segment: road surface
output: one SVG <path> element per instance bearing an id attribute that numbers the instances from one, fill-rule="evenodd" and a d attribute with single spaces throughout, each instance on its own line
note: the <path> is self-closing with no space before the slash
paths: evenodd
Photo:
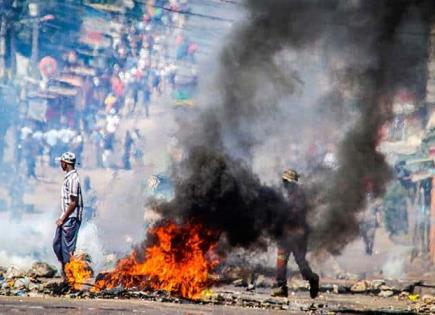
<path id="1" fill-rule="evenodd" d="M 0 314 L 33 314 L 37 315 L 48 314 L 132 314 L 169 315 L 169 314 L 192 315 L 213 314 L 244 315 L 269 314 L 283 314 L 279 311 L 256 309 L 251 309 L 239 307 L 218 305 L 204 305 L 163 303 L 138 300 L 76 300 L 61 298 L 43 297 L 45 298 L 33 297 L 10 297 L 0 296 Z"/>
<path id="2" fill-rule="evenodd" d="M 268 314 L 300 314 L 306 312 L 317 314 L 329 314 L 333 313 L 344 314 L 383 314 L 387 313 L 394 314 L 404 314 L 409 313 L 407 303 L 391 299 L 381 298 L 365 295 L 340 295 L 326 294 L 317 298 L 314 302 L 304 294 L 289 297 L 288 307 L 282 310 L 266 309 L 259 309 L 235 306 L 215 305 L 209 304 L 205 305 L 185 303 L 180 304 L 131 299 L 82 299 L 58 298 L 46 296 L 42 297 L 24 297 L 0 296 L 0 315 L 7 314 L 32 314 L 36 315 L 47 314 L 149 314 L 164 315 L 168 314 L 193 315 L 212 314 L 245 315 Z"/>

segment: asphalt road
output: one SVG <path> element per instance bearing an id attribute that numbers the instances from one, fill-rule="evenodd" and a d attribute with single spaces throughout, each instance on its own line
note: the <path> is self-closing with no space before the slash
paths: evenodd
<path id="1" fill-rule="evenodd" d="M 287 310 L 258 309 L 245 307 L 218 305 L 205 305 L 185 303 L 180 304 L 172 303 L 166 303 L 143 300 L 131 299 L 82 299 L 60 298 L 47 296 L 37 297 L 16 297 L 0 296 L 0 314 L 77 314 L 157 314 L 165 315 L 170 314 L 191 315 L 212 314 L 245 315 L 268 314 L 301 314 L 303 310 L 313 314 L 327 314 L 331 313 L 346 314 L 409 314 L 408 303 L 391 298 L 383 298 L 367 295 L 350 295 L 322 294 L 316 300 L 311 300 L 306 293 L 297 293 L 289 297 Z M 265 294 L 260 293 L 257 297 Z"/>
<path id="2" fill-rule="evenodd" d="M 278 311 L 258 309 L 251 309 L 231 306 L 211 305 L 180 304 L 164 303 L 136 300 L 104 300 L 100 299 L 88 300 L 76 300 L 61 298 L 43 297 L 12 297 L 0 296 L 0 314 L 33 314 L 37 315 L 48 314 L 108 314 L 112 315 L 117 314 L 157 314 L 162 315 L 171 314 L 190 315 L 213 314 L 244 315 L 267 314 L 283 314 L 283 311 Z"/>

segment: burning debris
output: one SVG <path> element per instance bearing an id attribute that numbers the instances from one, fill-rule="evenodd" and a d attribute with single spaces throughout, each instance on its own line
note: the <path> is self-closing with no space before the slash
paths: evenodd
<path id="1" fill-rule="evenodd" d="M 91 260 L 89 255 L 83 254 L 76 257 L 75 256 L 71 256 L 70 262 L 66 264 L 65 269 L 65 275 L 67 283 L 75 290 L 80 290 L 85 284 L 89 284 L 89 282 L 93 276 L 93 271 L 90 266 Z"/>
<path id="2" fill-rule="evenodd" d="M 213 232 L 205 230 L 200 224 L 189 223 L 182 225 L 171 222 L 165 222 L 151 229 L 148 233 L 148 240 L 144 246 L 136 248 L 129 256 L 120 259 L 113 271 L 102 274 L 97 278 L 96 285 L 97 290 L 112 289 L 117 287 L 134 288 L 141 290 L 152 290 L 165 291 L 184 298 L 197 299 L 206 288 L 210 286 L 209 272 L 219 263 L 213 254 L 216 244 L 216 240 Z"/>

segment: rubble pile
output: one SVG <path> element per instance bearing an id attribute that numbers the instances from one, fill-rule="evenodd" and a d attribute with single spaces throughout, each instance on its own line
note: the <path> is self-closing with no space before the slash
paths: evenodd
<path id="1" fill-rule="evenodd" d="M 378 279 L 380 280 L 374 280 L 370 281 L 366 280 L 359 281 L 353 284 L 349 289 L 350 292 L 356 294 L 371 294 L 386 298 L 398 295 L 403 292 L 412 293 L 414 285 L 410 284 L 406 287 L 398 288 L 387 285 L 384 280 Z"/>
<path id="2" fill-rule="evenodd" d="M 431 314 L 435 313 L 435 296 L 429 295 L 424 295 L 422 298 L 415 302 L 412 306 L 412 310 L 417 313 L 431 313 Z"/>
<path id="3" fill-rule="evenodd" d="M 205 290 L 199 299 L 186 299 L 175 296 L 167 292 L 159 290 L 142 291 L 134 288 L 128 290 L 120 287 L 98 291 L 93 289 L 93 283 L 83 285 L 79 291 L 63 283 L 61 278 L 57 274 L 56 268 L 44 262 L 35 262 L 29 270 L 25 271 L 13 266 L 5 268 L 0 267 L 0 295 L 9 296 L 23 296 L 36 297 L 49 296 L 76 299 L 135 299 L 159 302 L 180 303 L 187 303 L 236 306 L 251 308 L 297 311 L 343 310 L 339 301 L 346 299 L 358 301 L 362 298 L 370 298 L 383 300 L 388 304 L 401 301 L 407 305 L 406 313 L 435 313 L 435 295 L 426 293 L 435 288 L 422 282 L 409 282 L 389 281 L 381 279 L 369 280 L 347 280 L 323 281 L 320 288 L 322 293 L 319 299 L 312 301 L 299 292 L 309 291 L 308 283 L 294 278 L 289 283 L 290 298 L 269 297 L 273 281 L 265 275 L 257 275 L 254 280 L 238 278 L 231 283 Z"/>
<path id="4" fill-rule="evenodd" d="M 34 295 L 35 293 L 46 294 L 51 294 L 53 290 L 49 287 L 61 280 L 54 278 L 57 272 L 56 268 L 44 262 L 35 262 L 30 269 L 27 271 L 22 270 L 14 266 L 9 267 L 8 269 L 0 267 L 0 295 L 13 296 L 19 296 Z"/>
<path id="5" fill-rule="evenodd" d="M 239 291 L 218 292 L 206 291 L 201 299 L 189 300 L 170 295 L 167 291 L 141 291 L 134 289 L 127 290 L 120 287 L 98 291 L 93 290 L 92 284 L 82 286 L 82 290 L 78 290 L 63 283 L 61 278 L 55 276 L 58 270 L 46 263 L 39 262 L 34 264 L 30 270 L 26 271 L 21 270 L 13 266 L 7 269 L 0 267 L 0 295 L 9 296 L 23 296 L 36 297 L 46 296 L 63 297 L 75 299 L 138 299 L 159 302 L 182 303 L 214 304 L 286 310 L 290 308 L 288 299 L 280 298 L 260 298 L 252 293 L 248 292 L 244 294 Z M 294 304 L 290 307 L 301 310 L 303 306 Z"/>
<path id="6" fill-rule="evenodd" d="M 333 280 L 321 282 L 319 291 L 323 293 L 340 294 L 351 294 L 355 295 L 359 294 L 375 296 L 387 298 L 392 297 L 397 297 L 412 294 L 415 288 L 424 284 L 421 282 L 409 282 L 387 281 L 382 279 L 368 280 L 361 280 L 357 281 L 348 279 L 347 280 L 340 279 L 336 280 Z M 236 287 L 245 287 L 248 291 L 258 288 L 272 288 L 274 282 L 272 278 L 260 275 L 250 283 L 250 278 L 240 278 L 235 280 L 230 283 Z M 290 292 L 309 292 L 309 285 L 307 281 L 297 279 L 293 279 L 288 284 Z"/>

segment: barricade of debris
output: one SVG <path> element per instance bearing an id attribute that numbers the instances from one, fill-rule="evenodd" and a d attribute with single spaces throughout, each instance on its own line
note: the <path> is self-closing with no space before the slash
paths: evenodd
<path id="1" fill-rule="evenodd" d="M 142 291 L 135 289 L 125 289 L 120 287 L 98 291 L 92 289 L 94 283 L 83 283 L 79 291 L 65 284 L 57 274 L 56 268 L 44 262 L 38 262 L 33 264 L 30 270 L 24 271 L 13 266 L 8 268 L 0 268 L 0 295 L 11 296 L 27 296 L 31 297 L 44 296 L 54 296 L 78 299 L 137 299 L 160 302 L 226 305 L 265 309 L 300 311 L 308 311 L 331 310 L 332 306 L 327 304 L 328 301 L 336 301 L 339 296 L 349 299 L 358 300 L 358 296 L 362 297 L 366 296 L 384 300 L 386 305 L 395 300 L 406 302 L 408 306 L 406 311 L 412 313 L 435 313 L 435 296 L 426 292 L 435 292 L 435 286 L 421 281 L 414 282 L 406 281 L 389 281 L 381 279 L 369 280 L 323 280 L 320 288 L 321 298 L 312 303 L 310 299 L 293 299 L 296 293 L 308 291 L 308 285 L 305 281 L 294 279 L 289 282 L 290 299 L 284 298 L 270 297 L 269 292 L 273 282 L 271 278 L 263 275 L 257 275 L 255 281 L 249 278 L 232 280 L 232 284 L 213 288 L 204 292 L 200 298 L 193 300 L 183 299 L 164 291 Z M 334 307 L 336 311 L 340 311 L 340 306 L 336 303 Z M 304 294 L 299 293 L 298 298 Z"/>
<path id="2" fill-rule="evenodd" d="M 27 271 L 22 270 L 14 266 L 9 267 L 8 269 L 0 267 L 0 295 L 4 295 L 11 296 L 9 295 L 22 296 L 27 295 L 30 293 L 42 292 L 46 291 L 47 295 L 51 293 L 50 290 L 45 289 L 54 281 L 57 282 L 54 278 L 57 272 L 56 268 L 44 262 L 35 262 L 30 269 Z"/>

